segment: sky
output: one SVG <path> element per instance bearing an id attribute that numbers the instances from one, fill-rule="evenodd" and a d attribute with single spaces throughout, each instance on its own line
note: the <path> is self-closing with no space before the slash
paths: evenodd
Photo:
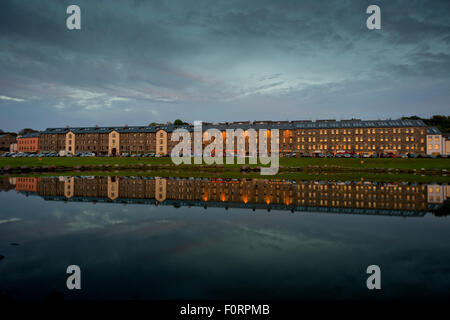
<path id="1" fill-rule="evenodd" d="M 326 0 L 155 0 L 149 1 L 125 0 L 105 1 L 57 0 L 49 1 L 1 0 L 0 5 L 0 129 L 15 131 L 25 128 L 44 129 L 48 127 L 146 125 L 152 122 L 168 122 L 179 118 L 187 121 L 290 120 L 345 119 L 385 119 L 413 115 L 427 117 L 436 114 L 450 115 L 450 1 L 409 1 Z M 66 8 L 73 3 L 81 8 L 81 30 L 68 30 L 66 26 Z M 373 3 L 381 8 L 381 30 L 368 30 L 366 8 Z"/>

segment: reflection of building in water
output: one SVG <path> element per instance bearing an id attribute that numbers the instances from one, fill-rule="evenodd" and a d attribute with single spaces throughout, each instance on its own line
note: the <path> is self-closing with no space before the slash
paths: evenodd
<path id="1" fill-rule="evenodd" d="M 355 213 L 396 214 L 400 212 L 427 212 L 431 205 L 442 204 L 449 195 L 448 185 L 397 184 L 362 182 L 333 182 L 244 179 L 201 179 L 114 177 L 44 177 L 42 178 L 17 178 L 16 187 L 17 191 L 35 192 L 49 200 L 95 201 L 183 205 L 210 207 L 241 207 L 253 209 L 276 209 L 296 211 L 322 211 Z"/>
<path id="2" fill-rule="evenodd" d="M 17 177 L 15 181 L 16 189 L 17 190 L 32 192 L 36 192 L 38 191 L 38 187 L 39 179 L 41 178 L 29 177 Z"/>
<path id="3" fill-rule="evenodd" d="M 429 203 L 439 203 L 437 204 L 443 203 L 446 198 L 446 192 L 448 188 L 446 186 L 442 186 L 434 184 L 427 186 L 428 202 Z"/>
<path id="4" fill-rule="evenodd" d="M 0 192 L 3 191 L 8 191 L 15 188 L 15 178 L 3 179 L 0 178 Z"/>

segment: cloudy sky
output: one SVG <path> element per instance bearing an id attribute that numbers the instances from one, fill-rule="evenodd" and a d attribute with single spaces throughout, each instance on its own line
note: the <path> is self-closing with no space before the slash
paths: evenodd
<path id="1" fill-rule="evenodd" d="M 450 114 L 450 1 L 379 1 L 351 0 L 320 1 L 288 0 L 199 0 L 107 1 L 57 0 L 49 1 L 1 0 L 0 5 L 0 129 L 16 130 L 26 127 L 40 129 L 59 126 L 112 125 L 145 125 L 151 122 L 165 122 L 180 118 L 187 120 L 219 121 L 276 119 L 280 120 L 338 118 L 384 119 L 410 115 Z M 372 3 L 381 6 L 382 30 L 367 30 L 365 9 Z M 66 25 L 66 7 L 75 3 L 81 7 L 81 30 L 67 30 Z"/>

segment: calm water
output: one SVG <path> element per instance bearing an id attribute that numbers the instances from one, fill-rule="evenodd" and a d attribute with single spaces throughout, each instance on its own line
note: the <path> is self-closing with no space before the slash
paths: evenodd
<path id="1" fill-rule="evenodd" d="M 66 299 L 244 299 L 268 298 L 272 299 L 437 298 L 450 298 L 450 219 L 445 214 L 445 202 L 449 187 L 444 185 L 382 184 L 344 182 L 256 181 L 166 179 L 144 179 L 133 177 L 88 177 L 19 178 L 0 181 L 0 256 L 0 291 L 16 299 L 42 299 L 55 290 L 63 293 Z M 366 287 L 366 267 L 373 264 L 380 265 L 382 274 L 382 291 L 369 291 Z M 82 272 L 82 290 L 66 290 L 66 267 L 73 264 L 79 265 Z"/>

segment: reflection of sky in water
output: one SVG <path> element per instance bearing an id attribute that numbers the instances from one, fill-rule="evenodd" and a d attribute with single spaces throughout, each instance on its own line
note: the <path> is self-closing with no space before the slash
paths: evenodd
<path id="1" fill-rule="evenodd" d="M 0 254 L 6 257 L 0 261 L 0 289 L 15 298 L 42 298 L 53 290 L 61 291 L 69 298 L 290 298 L 333 298 L 450 297 L 450 219 L 427 215 L 421 218 L 408 218 L 335 214 L 253 211 L 243 209 L 199 208 L 135 205 L 50 202 L 38 197 L 25 197 L 12 191 L 0 193 Z M 365 269 L 369 264 L 380 264 L 382 271 L 382 292 L 369 292 L 365 286 L 366 276 Z M 65 268 L 71 264 L 78 264 L 82 271 L 82 290 L 77 292 L 65 289 Z"/>

